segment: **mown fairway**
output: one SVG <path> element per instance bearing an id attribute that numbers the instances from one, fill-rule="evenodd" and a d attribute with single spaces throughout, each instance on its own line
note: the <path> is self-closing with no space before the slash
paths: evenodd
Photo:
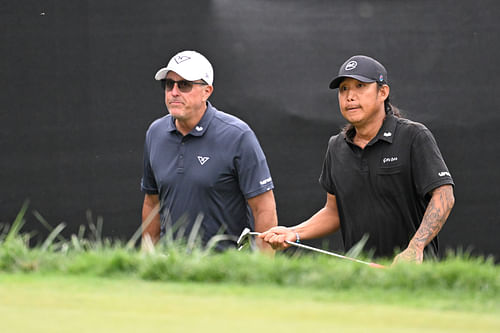
<path id="1" fill-rule="evenodd" d="M 193 242 L 170 240 L 146 251 L 140 251 L 135 246 L 139 232 L 126 243 L 102 238 L 98 227 L 90 239 L 84 237 L 83 231 L 67 240 L 60 235 L 63 225 L 57 226 L 42 243 L 29 247 L 30 234 L 20 234 L 25 206 L 12 225 L 0 225 L 0 333 L 91 332 L 389 332 L 500 332 L 500 267 L 490 258 L 475 258 L 466 253 L 451 253 L 439 262 L 428 261 L 421 265 L 403 264 L 390 267 L 391 260 L 381 261 L 388 268 L 379 269 L 326 256 L 296 253 L 291 256 L 279 253 L 272 257 L 248 251 L 229 251 L 217 253 L 198 246 Z"/>
<path id="2" fill-rule="evenodd" d="M 283 332 L 419 332 L 500 332 L 500 316 L 498 312 L 498 301 L 493 307 L 487 306 L 483 310 L 480 304 L 471 311 L 455 303 L 461 301 L 452 295 L 427 295 L 420 293 L 387 292 L 314 290 L 271 286 L 247 286 L 231 284 L 150 282 L 136 279 L 87 277 L 80 276 L 0 273 L 0 313 L 2 332 L 258 332 L 262 331 Z"/>

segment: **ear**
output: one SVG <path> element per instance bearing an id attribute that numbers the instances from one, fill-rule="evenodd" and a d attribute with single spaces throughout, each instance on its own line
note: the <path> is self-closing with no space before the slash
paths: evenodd
<path id="1" fill-rule="evenodd" d="M 380 97 L 381 97 L 383 101 L 385 101 L 389 95 L 390 91 L 390 87 L 388 85 L 384 84 L 379 88 L 379 92 L 378 92 Z"/>
<path id="2" fill-rule="evenodd" d="M 205 85 L 207 86 L 203 86 L 203 102 L 206 102 L 211 95 L 214 89 L 213 86 L 209 85 Z"/>

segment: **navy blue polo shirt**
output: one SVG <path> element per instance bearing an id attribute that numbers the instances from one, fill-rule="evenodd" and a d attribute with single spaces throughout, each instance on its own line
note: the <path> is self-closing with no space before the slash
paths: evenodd
<path id="1" fill-rule="evenodd" d="M 191 132 L 184 136 L 177 131 L 173 117 L 168 115 L 153 122 L 146 134 L 144 154 L 144 170 L 141 186 L 142 191 L 148 194 L 158 194 L 160 199 L 161 235 L 163 236 L 167 227 L 173 225 L 175 230 L 187 237 L 198 215 L 203 216 L 199 235 L 205 245 L 215 234 L 222 233 L 232 235 L 237 238 L 245 227 L 253 229 L 253 220 L 246 200 L 270 190 L 274 188 L 265 156 L 254 133 L 246 123 L 231 115 L 219 111 L 207 102 L 207 110 L 200 121 Z"/>
<path id="2" fill-rule="evenodd" d="M 364 234 L 370 235 L 364 250 L 374 250 L 374 256 L 391 257 L 396 250 L 404 250 L 420 225 L 430 197 L 429 192 L 438 187 L 447 184 L 453 185 L 453 181 L 435 140 L 430 131 L 423 125 L 409 120 L 388 115 L 377 135 L 362 149 L 353 143 L 354 130 L 346 133 L 342 132 L 330 138 L 319 182 L 327 192 L 336 196 L 344 245 L 347 250 L 358 242 Z M 438 254 L 437 236 L 426 248 L 426 253 Z"/>

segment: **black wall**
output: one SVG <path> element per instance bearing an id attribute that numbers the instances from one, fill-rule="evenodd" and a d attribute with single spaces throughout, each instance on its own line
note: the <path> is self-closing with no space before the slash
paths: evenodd
<path id="1" fill-rule="evenodd" d="M 325 194 L 317 182 L 328 138 L 337 132 L 344 122 L 338 110 L 336 92 L 328 89 L 329 82 L 345 59 L 354 54 L 367 54 L 387 65 L 391 87 L 391 99 L 409 118 L 426 124 L 435 135 L 456 183 L 456 207 L 440 235 L 442 248 L 473 248 L 476 253 L 500 255 L 498 148 L 500 53 L 498 40 L 500 5 L 497 1 L 283 1 L 216 0 L 208 1 L 15 1 L 1 0 L 0 8 L 0 223 L 12 222 L 25 199 L 31 199 L 25 231 L 45 231 L 32 213 L 35 209 L 54 225 L 64 221 L 68 224 L 66 234 L 76 232 L 80 224 L 87 224 L 86 210 L 104 219 L 104 235 L 128 239 L 139 226 L 143 195 L 140 191 L 143 140 L 146 129 L 153 120 L 166 114 L 162 92 L 152 75 L 175 53 L 184 49 L 195 49 L 207 56 L 215 68 L 215 92 L 211 100 L 214 105 L 247 121 L 256 132 L 267 156 L 276 186 L 275 192 L 281 224 L 290 225 L 306 219 L 324 204 Z M 340 237 L 328 238 L 332 250 L 341 248 Z"/>

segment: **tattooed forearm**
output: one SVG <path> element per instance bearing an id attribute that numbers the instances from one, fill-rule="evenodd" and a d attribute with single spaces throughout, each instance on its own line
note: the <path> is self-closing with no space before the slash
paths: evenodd
<path id="1" fill-rule="evenodd" d="M 453 189 L 451 185 L 444 185 L 434 190 L 430 201 L 425 212 L 422 222 L 411 242 L 412 245 L 420 249 L 422 249 L 438 234 L 449 215 L 454 204 L 454 200 Z"/>

